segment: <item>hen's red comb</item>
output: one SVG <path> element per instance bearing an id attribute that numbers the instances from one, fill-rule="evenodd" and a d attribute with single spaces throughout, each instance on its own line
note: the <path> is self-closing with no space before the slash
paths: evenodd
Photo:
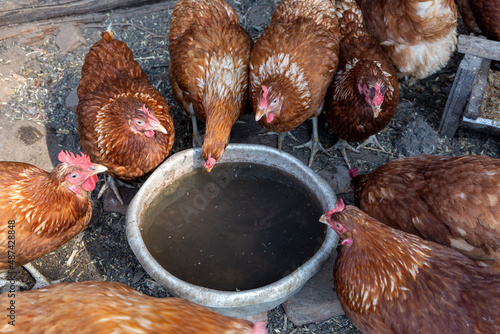
<path id="1" fill-rule="evenodd" d="M 264 85 L 262 85 L 263 94 L 263 98 L 266 99 L 267 99 L 268 95 L 268 88 Z"/>
<path id="2" fill-rule="evenodd" d="M 357 176 L 358 174 L 358 169 L 359 168 L 355 167 L 351 169 L 349 169 L 349 175 L 351 179 Z"/>
<path id="3" fill-rule="evenodd" d="M 329 217 L 331 217 L 333 213 L 340 212 L 342 212 L 345 208 L 344 202 L 341 198 L 338 203 L 335 203 L 334 209 L 331 210 L 326 212 L 326 216 Z"/>
<path id="4" fill-rule="evenodd" d="M 93 166 L 93 164 L 90 160 L 89 156 L 83 153 L 79 155 L 75 155 L 71 152 L 65 151 L 64 150 L 59 153 L 58 157 L 58 161 L 68 163 L 69 165 L 82 167 L 80 168 L 85 169 L 87 169 Z"/>
<path id="5" fill-rule="evenodd" d="M 142 111 L 146 114 L 149 119 L 155 121 L 153 122 L 158 122 L 158 120 L 156 118 L 149 110 L 146 106 L 147 105 L 143 104 L 142 109 Z"/>

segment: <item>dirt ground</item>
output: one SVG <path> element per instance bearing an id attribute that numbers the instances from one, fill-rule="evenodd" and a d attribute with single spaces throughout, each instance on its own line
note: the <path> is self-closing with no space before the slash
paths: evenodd
<path id="1" fill-rule="evenodd" d="M 170 105 L 175 124 L 176 138 L 172 153 L 191 147 L 192 130 L 190 120 L 174 99 L 168 78 L 168 43 L 169 21 L 173 6 L 169 8 L 148 7 L 141 11 L 119 10 L 107 13 L 104 20 L 90 23 L 79 22 L 52 29 L 48 28 L 0 40 L 0 121 L 32 121 L 44 126 L 47 133 L 46 138 L 52 163 L 60 150 L 81 151 L 76 130 L 75 95 L 85 54 L 111 22 L 115 37 L 126 42 L 133 51 L 136 59 L 145 70 L 153 84 L 159 84 L 159 89 Z M 441 138 L 436 132 L 462 54 L 455 53 L 447 67 L 430 77 L 419 81 L 400 80 L 400 104 L 393 120 L 377 137 L 387 153 L 369 147 L 356 154 L 348 153 L 352 165 L 358 167 L 361 173 L 366 173 L 395 158 L 425 153 L 431 153 L 452 156 L 474 154 L 481 154 L 500 158 L 499 138 L 472 130 L 460 127 L 453 138 Z M 59 249 L 33 262 L 50 279 L 68 282 L 88 280 L 117 281 L 125 283 L 146 294 L 161 297 L 170 295 L 144 271 L 129 247 L 126 239 L 124 214 L 105 212 L 102 199 L 96 200 L 97 191 L 92 193 L 93 217 L 88 227 L 78 236 Z M 352 333 L 354 328 L 346 316 L 298 327 L 286 320 L 282 306 L 268 312 L 270 333 Z M 228 0 L 229 4 L 240 14 L 241 22 L 253 38 L 257 38 L 268 23 L 279 0 Z M 256 143 L 276 146 L 275 136 L 256 136 L 265 131 L 247 114 L 233 129 L 232 142 Z M 312 168 L 326 178 L 347 170 L 339 152 L 333 151 L 333 159 L 319 152 Z M 324 119 L 320 118 L 320 139 L 325 147 L 331 147 L 336 140 Z M 294 141 L 287 138 L 283 149 L 306 163 L 310 152 L 306 149 L 293 150 Z M 311 123 L 306 122 L 293 132 L 302 143 L 309 140 Z M 349 203 L 353 199 L 348 187 L 336 186 L 337 194 Z M 23 281 L 34 283 L 29 275 L 19 268 L 19 278 Z M 63 35 L 74 29 L 75 33 L 69 37 Z M 9 142 L 2 142 L 4 148 L 9 146 Z M 28 159 L 19 161 L 32 162 Z"/>

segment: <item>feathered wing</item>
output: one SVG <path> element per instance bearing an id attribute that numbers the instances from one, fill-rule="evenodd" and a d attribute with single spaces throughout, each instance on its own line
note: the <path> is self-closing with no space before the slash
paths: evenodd
<path id="1" fill-rule="evenodd" d="M 498 1 L 494 0 L 472 0 L 468 2 L 468 3 L 475 19 L 475 22 L 479 28 L 479 33 L 485 36 L 490 39 L 500 41 L 500 9 Z M 477 32 L 477 30 L 473 32 Z M 465 19 L 464 22 L 465 25 Z"/>
<path id="2" fill-rule="evenodd" d="M 16 326 L 0 324 L 0 329 L 2 333 L 21 331 L 28 332 L 36 327 L 40 332 L 49 333 L 74 332 L 85 334 L 118 332 L 123 333 L 166 333 L 189 334 L 240 334 L 262 333 L 253 330 L 252 322 L 246 320 L 227 317 L 184 299 L 176 298 L 157 298 L 145 295 L 121 283 L 111 282 L 86 281 L 73 283 L 58 283 L 42 289 L 16 293 L 16 301 L 23 306 L 16 310 Z M 1 294 L 0 301 L 9 303 L 7 294 Z"/>
<path id="3" fill-rule="evenodd" d="M 364 211 L 388 225 L 456 249 L 480 263 L 492 265 L 496 270 L 500 269 L 500 160 L 479 156 L 449 157 L 424 155 L 395 160 L 366 175 L 358 177 L 353 180 L 357 202 Z"/>
<path id="4" fill-rule="evenodd" d="M 401 74 L 423 78 L 445 66 L 455 48 L 457 40 L 456 33 L 456 27 L 457 13 L 455 4 L 453 0 L 436 0 L 432 1 L 412 0 L 396 0 L 382 1 L 356 0 L 362 11 L 369 32 L 377 39 L 384 50 L 389 56 Z"/>
<path id="5" fill-rule="evenodd" d="M 123 76 L 129 78 L 142 78 L 148 81 L 147 76 L 138 63 L 134 60 L 132 52 L 124 42 L 114 39 L 113 33 L 105 32 L 102 35 L 102 39 L 93 45 L 87 54 L 82 69 L 82 76 L 77 90 L 78 96 L 80 99 L 89 93 L 105 87 L 117 81 L 119 77 Z"/>
<path id="6" fill-rule="evenodd" d="M 177 22 L 171 26 L 169 34 L 169 42 L 171 42 L 189 32 L 186 32 L 194 27 L 198 27 L 202 29 L 207 28 L 213 28 L 214 24 L 226 25 L 239 23 L 239 17 L 232 7 L 227 4 L 224 0 L 178 0 L 172 14 L 171 21 Z"/>

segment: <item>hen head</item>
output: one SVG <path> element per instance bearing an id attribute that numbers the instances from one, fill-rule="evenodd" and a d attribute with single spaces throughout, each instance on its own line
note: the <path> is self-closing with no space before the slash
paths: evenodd
<path id="1" fill-rule="evenodd" d="M 228 141 L 222 137 L 217 135 L 215 136 L 209 136 L 208 137 L 206 133 L 203 143 L 202 150 L 202 156 L 205 161 L 204 166 L 209 173 L 216 163 L 220 158 L 224 152 L 228 144 Z"/>
<path id="2" fill-rule="evenodd" d="M 142 108 L 134 110 L 129 116 L 128 123 L 132 132 L 137 134 L 141 134 L 149 138 L 153 137 L 156 131 L 168 134 L 166 129 L 162 126 L 160 122 L 149 108 L 142 104 Z"/>
<path id="3" fill-rule="evenodd" d="M 321 216 L 319 221 L 328 225 L 340 236 L 342 240 L 341 244 L 345 246 L 351 245 L 353 243 L 352 234 L 347 229 L 344 225 L 339 222 L 335 221 L 334 217 L 333 217 L 335 213 L 339 213 L 344 212 L 345 206 L 341 198 L 338 204 L 337 202 L 334 207 L 331 211 L 327 211 L 326 213 Z"/>
<path id="4" fill-rule="evenodd" d="M 283 104 L 283 96 L 280 95 L 277 89 L 274 89 L 270 86 L 262 85 L 260 93 L 257 100 L 258 101 L 257 108 L 255 114 L 255 118 L 258 122 L 265 114 L 267 123 L 271 123 L 273 120 L 275 115 L 279 115 Z"/>
<path id="5" fill-rule="evenodd" d="M 105 172 L 107 168 L 98 164 L 93 164 L 88 156 L 83 153 L 79 155 L 74 155 L 73 153 L 65 151 L 61 151 L 58 156 L 58 158 L 61 163 L 55 168 L 51 174 L 56 176 L 56 178 L 60 180 L 61 185 L 77 195 L 80 195 L 82 189 L 89 192 L 95 189 L 98 173 Z"/>
<path id="6" fill-rule="evenodd" d="M 384 83 L 374 82 L 358 82 L 358 89 L 360 93 L 364 96 L 365 101 L 369 104 L 373 111 L 373 117 L 376 119 L 381 111 L 381 107 L 384 101 L 384 97 L 386 89 Z"/>
<path id="7" fill-rule="evenodd" d="M 216 164 L 217 160 L 210 155 L 212 154 L 209 154 L 204 163 L 204 166 L 208 172 L 210 172 L 215 164 Z"/>

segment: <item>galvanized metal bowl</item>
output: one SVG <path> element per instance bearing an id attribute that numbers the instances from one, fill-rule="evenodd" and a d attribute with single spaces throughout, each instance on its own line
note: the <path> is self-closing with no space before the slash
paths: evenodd
<path id="1" fill-rule="evenodd" d="M 167 288 L 171 294 L 187 299 L 229 316 L 243 317 L 260 313 L 271 309 L 282 303 L 298 291 L 321 267 L 338 243 L 338 235 L 331 229 L 327 227 L 325 240 L 316 254 L 300 267 L 287 276 L 273 283 L 254 289 L 242 291 L 221 291 L 198 286 L 181 280 L 170 273 L 158 263 L 148 250 L 142 236 L 141 230 L 148 210 L 159 194 L 174 181 L 190 173 L 203 170 L 203 161 L 200 147 L 179 152 L 173 155 L 157 168 L 143 185 L 132 201 L 128 209 L 126 220 L 126 232 L 129 243 L 133 251 L 144 268 L 155 280 Z M 219 162 L 246 162 L 275 167 L 301 180 L 308 189 L 315 194 L 320 201 L 324 211 L 332 209 L 336 201 L 336 196 L 328 184 L 308 167 L 291 155 L 267 146 L 244 144 L 229 144 Z"/>

